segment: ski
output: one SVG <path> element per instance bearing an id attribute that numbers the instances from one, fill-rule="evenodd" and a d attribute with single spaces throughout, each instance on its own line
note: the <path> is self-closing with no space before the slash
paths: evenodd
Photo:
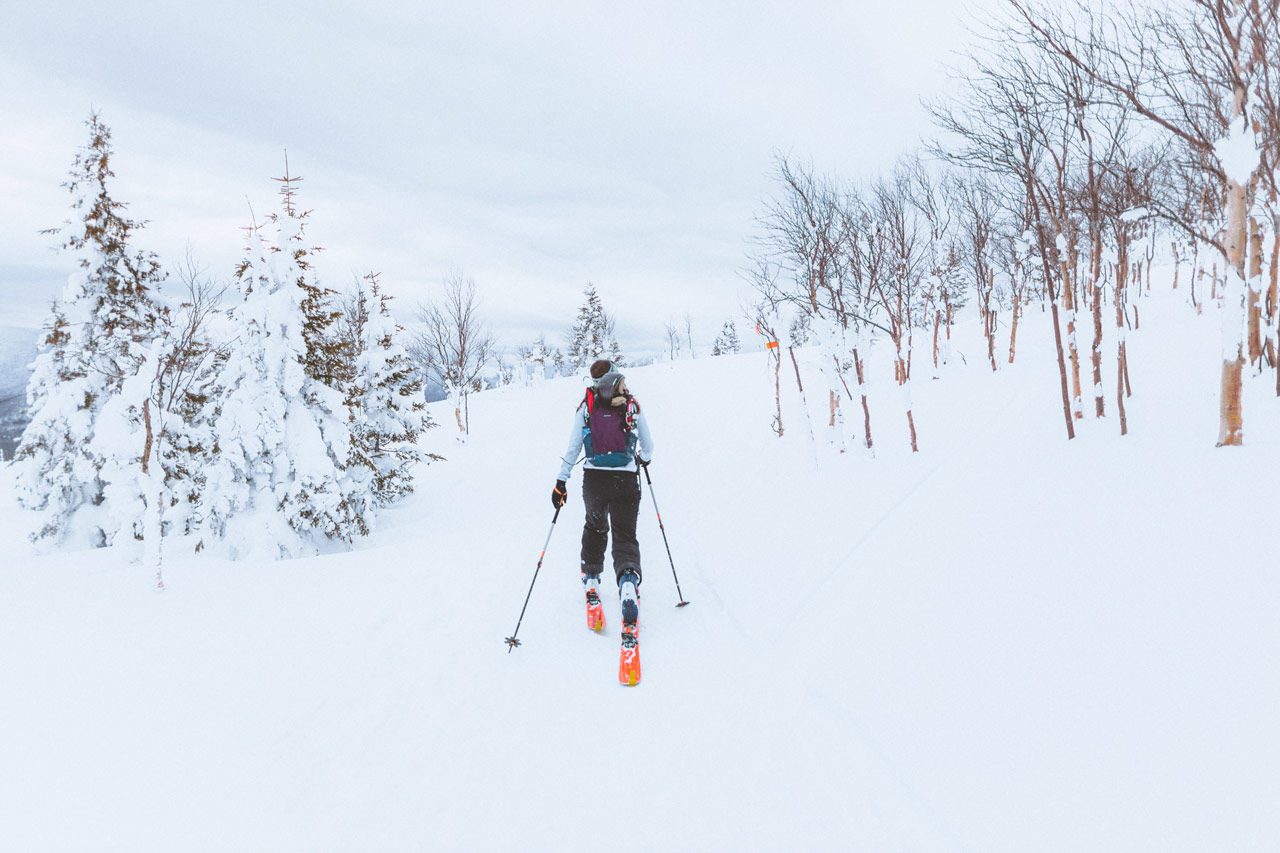
<path id="1" fill-rule="evenodd" d="M 619 591 L 621 607 L 622 634 L 619 673 L 619 682 L 624 685 L 634 686 L 640 682 L 641 672 L 638 645 L 638 627 L 639 617 L 638 602 L 639 598 L 637 588 L 640 580 L 637 573 L 629 571 L 620 576 Z"/>
<path id="2" fill-rule="evenodd" d="M 624 685 L 634 686 L 639 683 L 641 675 L 641 668 L 638 645 L 638 623 L 623 622 L 619 676 L 619 682 Z"/>
<path id="3" fill-rule="evenodd" d="M 589 629 L 599 633 L 605 628 L 605 618 L 603 612 L 603 607 L 597 589 L 590 586 L 586 591 L 587 622 Z"/>

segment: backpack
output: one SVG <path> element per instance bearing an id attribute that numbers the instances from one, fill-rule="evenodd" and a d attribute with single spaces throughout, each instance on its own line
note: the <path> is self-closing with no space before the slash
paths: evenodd
<path id="1" fill-rule="evenodd" d="M 638 404 L 630 394 L 625 394 L 626 402 L 625 406 L 612 406 L 608 400 L 598 397 L 594 390 L 588 390 L 583 404 L 588 409 L 587 422 L 583 429 L 585 457 L 593 467 L 608 468 L 626 467 L 634 457 L 637 438 L 635 431 L 635 417 L 639 410 Z"/>

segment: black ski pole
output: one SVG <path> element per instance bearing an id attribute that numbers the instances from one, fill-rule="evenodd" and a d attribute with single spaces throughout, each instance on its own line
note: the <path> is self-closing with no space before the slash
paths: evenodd
<path id="1" fill-rule="evenodd" d="M 561 508 L 557 506 L 544 547 L 539 557 L 537 565 L 515 630 L 511 636 L 505 639 L 509 647 L 509 652 L 522 643 L 516 638 L 541 566 Z"/>
<path id="2" fill-rule="evenodd" d="M 676 606 L 680 607 L 686 606 L 690 603 L 684 599 L 680 587 L 669 545 L 665 532 L 665 528 L 662 521 L 660 511 L 658 507 L 647 465 L 641 466 L 644 471 L 646 481 L 649 487 L 650 495 L 654 505 L 657 518 L 673 573 L 673 576 L 680 600 Z"/>

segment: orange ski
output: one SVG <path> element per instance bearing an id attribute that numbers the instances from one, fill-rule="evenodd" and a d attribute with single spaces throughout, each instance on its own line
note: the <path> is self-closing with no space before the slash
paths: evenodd
<path id="1" fill-rule="evenodd" d="M 602 631 L 605 626 L 605 621 L 602 604 L 596 589 L 592 588 L 588 588 L 586 592 L 587 618 L 588 627 L 592 630 L 598 632 Z"/>
<path id="2" fill-rule="evenodd" d="M 624 685 L 634 686 L 639 683 L 641 675 L 641 667 L 638 646 L 638 625 L 634 623 L 624 623 L 623 627 L 621 651 L 619 674 L 619 682 Z"/>

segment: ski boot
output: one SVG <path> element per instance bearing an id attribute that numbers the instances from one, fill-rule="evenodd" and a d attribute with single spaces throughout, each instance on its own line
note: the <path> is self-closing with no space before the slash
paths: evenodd
<path id="1" fill-rule="evenodd" d="M 588 626 L 592 631 L 601 632 L 605 626 L 602 602 L 599 596 L 600 574 L 589 574 L 583 571 L 582 576 L 585 593 Z"/>
<path id="2" fill-rule="evenodd" d="M 626 571 L 619 578 L 619 592 L 622 616 L 622 630 L 619 680 L 621 684 L 633 686 L 639 683 L 641 672 L 638 645 L 638 586 L 640 579 L 635 571 Z"/>

